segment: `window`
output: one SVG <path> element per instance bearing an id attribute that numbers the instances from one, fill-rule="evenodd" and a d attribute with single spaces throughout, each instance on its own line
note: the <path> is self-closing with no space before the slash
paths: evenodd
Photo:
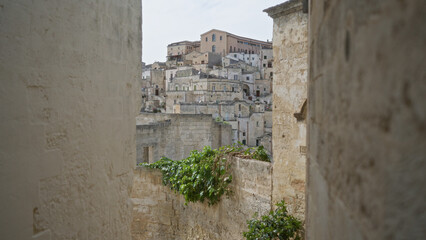
<path id="1" fill-rule="evenodd" d="M 212 34 L 212 42 L 215 42 L 216 40 L 216 35 L 214 34 Z"/>
<path id="2" fill-rule="evenodd" d="M 234 54 L 234 57 L 237 58 L 237 54 Z"/>
<path id="3" fill-rule="evenodd" d="M 196 91 L 196 84 L 194 87 L 194 91 Z"/>
<path id="4" fill-rule="evenodd" d="M 235 90 L 234 86 L 233 88 L 232 86 L 232 92 L 236 91 Z"/>
<path id="5" fill-rule="evenodd" d="M 178 86 L 177 85 L 175 89 L 176 89 L 177 92 L 178 90 Z"/>
<path id="6" fill-rule="evenodd" d="M 175 105 L 177 101 L 177 100 L 175 98 L 174 103 Z"/>
<path id="7" fill-rule="evenodd" d="M 264 88 L 264 91 L 266 91 L 266 88 Z"/>
<path id="8" fill-rule="evenodd" d="M 243 136 L 246 136 L 246 132 L 243 132 Z"/>
<path id="9" fill-rule="evenodd" d="M 212 51 L 213 53 L 216 52 L 216 46 L 214 44 L 212 47 Z"/>
<path id="10" fill-rule="evenodd" d="M 236 52 L 236 47 L 234 47 L 234 52 Z"/>
<path id="11" fill-rule="evenodd" d="M 239 111 L 241 111 L 241 104 L 239 104 Z"/>
<path id="12" fill-rule="evenodd" d="M 254 60 L 254 57 L 252 57 L 252 60 Z"/>
<path id="13" fill-rule="evenodd" d="M 270 77 L 274 76 L 273 75 L 273 72 L 270 72 Z"/>
<path id="14" fill-rule="evenodd" d="M 224 85 L 223 89 L 226 93 L 227 90 L 226 85 L 225 87 Z"/>
<path id="15" fill-rule="evenodd" d="M 264 56 L 264 59 L 267 59 L 267 56 Z"/>
<path id="16" fill-rule="evenodd" d="M 258 128 L 259 126 L 259 122 L 257 120 L 256 125 Z"/>
<path id="17" fill-rule="evenodd" d="M 248 77 L 247 75 L 246 80 L 250 80 L 249 75 Z"/>
<path id="18" fill-rule="evenodd" d="M 220 36 L 220 40 L 222 40 L 222 36 Z"/>
<path id="19" fill-rule="evenodd" d="M 215 85 L 213 85 L 212 88 L 213 91 L 215 91 Z"/>
<path id="20" fill-rule="evenodd" d="M 263 67 L 266 67 L 266 64 L 263 64 Z"/>
<path id="21" fill-rule="evenodd" d="M 246 145 L 246 140 L 244 140 L 246 139 L 242 140 L 242 144 L 245 145 Z"/>
<path id="22" fill-rule="evenodd" d="M 230 46 L 230 52 L 232 52 L 232 46 Z"/>
<path id="23" fill-rule="evenodd" d="M 208 37 L 207 38 L 206 36 L 205 41 L 208 42 Z"/>
<path id="24" fill-rule="evenodd" d="M 268 64 L 268 68 L 272 68 L 272 62 L 269 62 Z"/>
<path id="25" fill-rule="evenodd" d="M 234 75 L 234 80 L 238 80 L 238 75 Z"/>
<path id="26" fill-rule="evenodd" d="M 259 146 L 260 142 L 260 140 L 258 139 L 256 139 L 256 146 Z"/>

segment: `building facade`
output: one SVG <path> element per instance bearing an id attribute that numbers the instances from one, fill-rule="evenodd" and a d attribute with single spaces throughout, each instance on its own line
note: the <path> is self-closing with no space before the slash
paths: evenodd
<path id="1" fill-rule="evenodd" d="M 262 41 L 239 36 L 220 30 L 213 29 L 209 31 L 201 34 L 200 47 L 200 52 L 213 52 L 221 54 L 223 57 L 231 53 L 260 54 L 261 49 L 265 48 L 272 49 L 272 42 L 266 42 Z"/>

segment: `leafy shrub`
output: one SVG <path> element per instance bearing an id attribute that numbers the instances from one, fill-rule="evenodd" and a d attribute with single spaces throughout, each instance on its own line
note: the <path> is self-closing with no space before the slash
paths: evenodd
<path id="1" fill-rule="evenodd" d="M 152 168 L 160 169 L 163 174 L 163 184 L 168 185 L 174 190 L 182 194 L 185 198 L 186 203 L 199 201 L 202 202 L 207 198 L 209 205 L 217 203 L 222 195 L 231 193 L 228 184 L 233 180 L 229 170 L 229 163 L 225 157 L 225 155 L 235 149 L 224 147 L 218 150 L 212 149 L 207 145 L 200 153 L 196 150 L 192 151 L 189 157 L 179 161 L 175 161 L 164 157 L 155 163 L 142 165 Z"/>
<path id="2" fill-rule="evenodd" d="M 184 196 L 186 203 L 199 201 L 202 202 L 207 199 L 210 205 L 217 203 L 223 194 L 229 195 L 231 192 L 229 185 L 232 181 L 232 176 L 230 173 L 230 165 L 228 158 L 232 156 L 251 158 L 260 156 L 265 157 L 258 153 L 258 147 L 251 154 L 251 147 L 246 154 L 241 144 L 235 144 L 231 146 L 224 146 L 218 149 L 212 149 L 208 145 L 200 152 L 196 150 L 192 151 L 188 158 L 177 161 L 163 157 L 158 161 L 150 164 L 146 163 L 142 163 L 139 165 L 154 169 L 158 169 L 162 171 L 164 185 L 169 185 L 171 189 L 176 191 Z"/>
<path id="3" fill-rule="evenodd" d="M 247 148 L 244 152 L 244 155 L 248 156 L 250 158 L 255 159 L 260 161 L 271 162 L 270 158 L 263 146 L 262 145 L 260 146 L 251 148 Z"/>
<path id="4" fill-rule="evenodd" d="M 278 208 L 274 211 L 270 211 L 268 215 L 261 216 L 261 219 L 257 219 L 257 214 L 255 214 L 254 219 L 247 221 L 249 231 L 243 233 L 243 236 L 248 240 L 267 240 L 274 239 L 287 240 L 289 239 L 298 240 L 302 239 L 303 227 L 301 221 L 292 216 L 288 214 L 284 201 L 280 201 L 282 202 L 275 204 Z"/>

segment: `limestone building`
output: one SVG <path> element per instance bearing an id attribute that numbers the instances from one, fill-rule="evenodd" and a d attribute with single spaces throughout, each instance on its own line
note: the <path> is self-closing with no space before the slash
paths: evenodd
<path id="1" fill-rule="evenodd" d="M 199 51 L 200 49 L 200 41 L 182 41 L 178 42 L 172 43 L 167 46 L 167 60 L 170 61 L 175 61 L 179 62 L 182 61 L 184 56 L 194 51 Z"/>
<path id="2" fill-rule="evenodd" d="M 224 31 L 213 29 L 209 31 L 201 34 L 200 47 L 200 52 L 212 52 L 219 53 L 223 57 L 231 53 L 235 53 L 256 54 L 260 54 L 261 49 L 266 48 L 271 48 L 273 43 L 248 38 L 239 36 Z"/>
<path id="3" fill-rule="evenodd" d="M 273 51 L 273 55 L 278 57 L 274 59 L 274 63 L 273 70 L 274 74 L 273 81 L 273 112 L 272 116 L 273 122 L 272 131 L 272 135 L 274 158 L 274 167 L 273 176 L 274 186 L 272 197 L 274 202 L 278 202 L 284 199 L 287 203 L 290 212 L 303 220 L 305 211 L 306 145 L 306 116 L 303 115 L 304 105 L 307 100 L 308 60 L 308 18 L 307 14 L 303 12 L 303 6 L 302 1 L 293 0 L 265 10 L 274 20 Z M 263 54 L 265 62 L 271 60 L 268 54 Z M 296 117 L 298 113 L 302 113 L 302 117 Z"/>

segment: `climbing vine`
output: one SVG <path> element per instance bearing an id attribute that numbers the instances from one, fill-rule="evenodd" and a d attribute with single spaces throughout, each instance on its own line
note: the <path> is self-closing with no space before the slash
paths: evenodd
<path id="1" fill-rule="evenodd" d="M 241 144 L 235 144 L 231 146 L 224 146 L 218 149 L 213 149 L 207 145 L 201 152 L 196 150 L 192 151 L 189 157 L 178 161 L 163 157 L 159 161 L 149 164 L 145 163 L 139 164 L 149 168 L 161 170 L 163 175 L 163 185 L 169 185 L 171 189 L 176 191 L 184 196 L 186 203 L 191 202 L 203 202 L 207 199 L 210 206 L 218 202 L 223 194 L 229 195 L 231 192 L 229 185 L 232 180 L 232 176 L 230 172 L 230 161 L 227 160 L 231 156 L 237 156 L 247 158 L 251 158 L 258 157 L 260 161 L 266 157 L 263 155 L 264 149 L 252 148 L 245 150 Z"/>
<path id="2" fill-rule="evenodd" d="M 254 218 L 248 221 L 247 220 L 248 227 L 248 231 L 243 233 L 243 236 L 248 240 L 267 240 L 271 239 L 290 240 L 288 239 L 298 240 L 302 239 L 303 227 L 302 222 L 294 217 L 288 214 L 284 201 L 280 201 L 282 202 L 276 204 L 277 208 L 275 211 L 270 211 L 268 215 L 264 215 L 259 219 L 257 219 L 257 214 L 255 214 Z"/>

